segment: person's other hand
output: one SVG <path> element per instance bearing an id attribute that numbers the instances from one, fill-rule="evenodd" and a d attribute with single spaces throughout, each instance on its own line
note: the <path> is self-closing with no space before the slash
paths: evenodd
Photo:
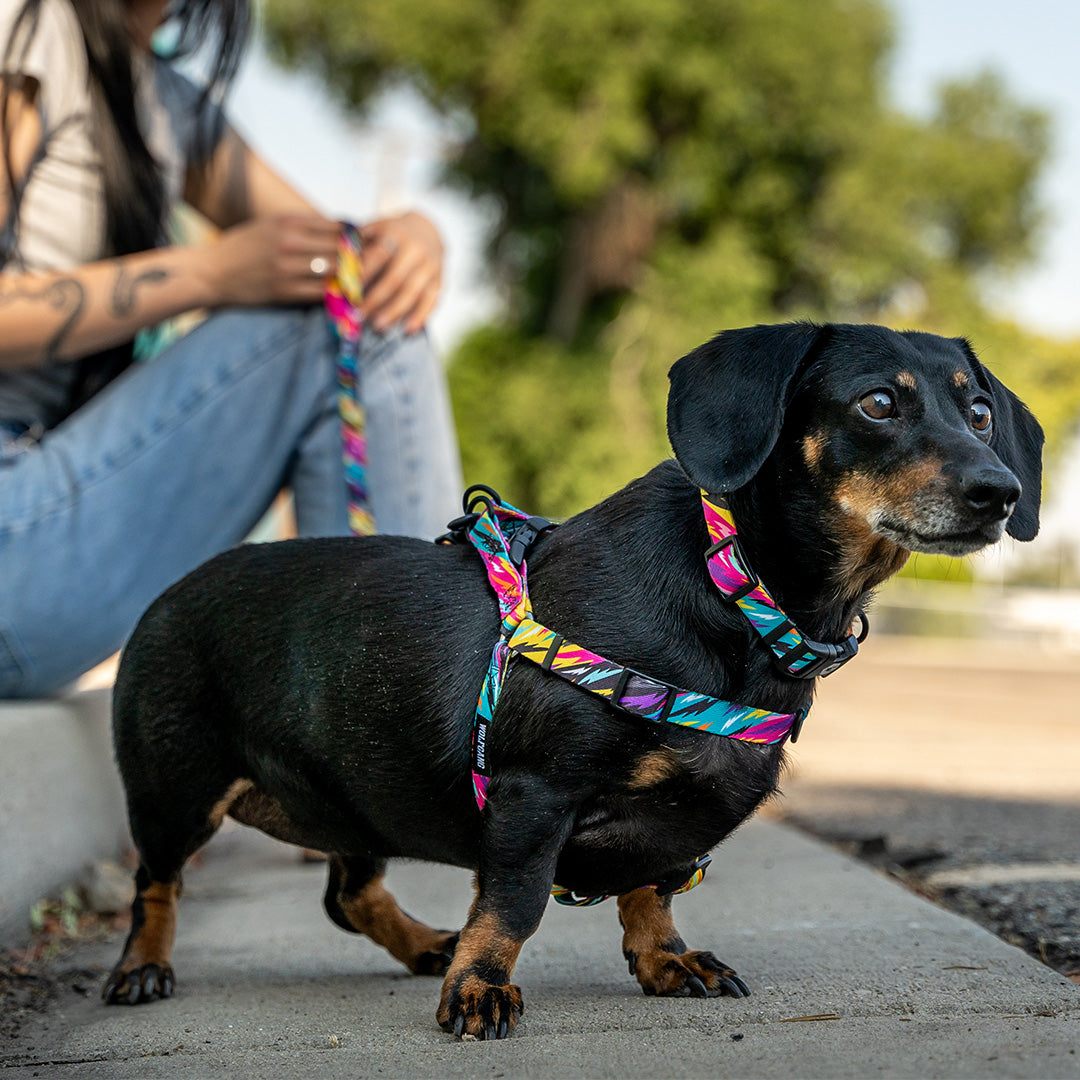
<path id="1" fill-rule="evenodd" d="M 384 331 L 398 321 L 403 321 L 405 333 L 412 334 L 423 328 L 437 301 L 441 289 L 443 248 L 438 232 L 430 221 L 418 214 L 410 212 L 400 216 L 376 221 L 362 227 L 364 291 L 362 311 L 375 330 Z"/>
<path id="2" fill-rule="evenodd" d="M 237 305 L 252 306 L 316 302 L 322 299 L 327 279 L 336 269 L 339 226 L 337 222 L 314 215 L 287 215 L 255 219 L 225 230 L 219 240 L 205 248 L 210 277 L 213 306 Z"/>

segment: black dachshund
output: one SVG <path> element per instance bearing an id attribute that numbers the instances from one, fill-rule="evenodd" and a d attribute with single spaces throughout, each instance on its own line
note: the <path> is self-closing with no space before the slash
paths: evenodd
<path id="1" fill-rule="evenodd" d="M 131 935 L 103 993 L 108 1002 L 140 1002 L 172 994 L 170 961 L 182 867 L 228 815 L 284 840 L 331 853 L 325 908 L 342 929 L 366 934 L 416 973 L 446 974 L 437 1019 L 447 1031 L 479 1038 L 504 1037 L 516 1024 L 524 1005 L 511 976 L 520 947 L 539 924 L 554 881 L 577 894 L 617 894 L 625 957 L 646 994 L 741 996 L 746 985 L 710 952 L 688 950 L 671 920 L 671 885 L 775 791 L 784 743 L 758 744 L 634 717 L 527 662 L 511 663 L 485 747 L 491 777 L 486 808 L 478 813 L 469 779 L 472 720 L 501 619 L 480 559 L 472 548 L 381 536 L 244 546 L 215 558 L 166 592 L 144 615 L 124 654 L 115 693 L 116 748 L 140 860 Z M 800 632 L 821 643 L 846 642 L 873 588 L 901 568 L 911 551 L 964 555 L 1010 535 L 1028 541 L 1038 532 L 1042 431 L 1025 406 L 981 365 L 966 341 L 870 326 L 796 324 L 728 330 L 672 367 L 667 426 L 676 457 L 542 537 L 528 556 L 528 575 L 536 618 L 574 642 L 665 683 L 778 713 L 800 714 L 810 703 L 814 681 L 778 671 L 769 648 L 709 579 L 700 489 L 727 496 L 745 558 Z M 477 868 L 477 894 L 461 934 L 431 929 L 403 913 L 381 883 L 387 860 L 398 856 Z"/>

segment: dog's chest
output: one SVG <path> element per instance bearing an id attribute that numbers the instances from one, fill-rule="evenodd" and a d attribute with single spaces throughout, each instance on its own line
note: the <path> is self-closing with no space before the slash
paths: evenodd
<path id="1" fill-rule="evenodd" d="M 589 866 L 588 878 L 611 878 L 606 891 L 622 887 L 627 882 L 641 883 L 666 874 L 710 850 L 741 823 L 775 790 L 781 753 L 780 748 L 733 744 L 710 736 L 708 743 L 678 753 L 667 748 L 649 750 L 637 757 L 621 781 L 583 806 L 565 853 L 564 863 L 581 873 Z"/>

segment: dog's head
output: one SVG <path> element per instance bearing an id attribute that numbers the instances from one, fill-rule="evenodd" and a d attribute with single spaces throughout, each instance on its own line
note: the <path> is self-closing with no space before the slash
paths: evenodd
<path id="1" fill-rule="evenodd" d="M 726 331 L 677 362 L 670 371 L 668 431 L 677 458 L 694 483 L 714 493 L 733 492 L 753 481 L 766 464 L 782 453 L 784 474 L 811 488 L 829 509 L 839 535 L 886 541 L 902 550 L 963 555 L 997 541 L 1006 529 L 1015 539 L 1032 540 L 1038 531 L 1043 431 L 1023 403 L 980 363 L 967 341 L 867 325 L 818 325 L 794 323 Z"/>

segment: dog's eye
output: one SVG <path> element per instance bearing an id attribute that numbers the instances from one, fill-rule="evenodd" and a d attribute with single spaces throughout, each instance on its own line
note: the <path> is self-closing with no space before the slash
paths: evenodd
<path id="1" fill-rule="evenodd" d="M 990 407 L 986 402 L 976 401 L 971 405 L 971 419 L 972 427 L 977 431 L 981 433 L 986 433 L 991 429 L 992 423 L 992 415 Z"/>
<path id="2" fill-rule="evenodd" d="M 883 420 L 891 418 L 896 415 L 896 407 L 893 397 L 888 391 L 878 390 L 866 395 L 859 401 L 859 409 L 869 418 L 875 420 Z"/>

